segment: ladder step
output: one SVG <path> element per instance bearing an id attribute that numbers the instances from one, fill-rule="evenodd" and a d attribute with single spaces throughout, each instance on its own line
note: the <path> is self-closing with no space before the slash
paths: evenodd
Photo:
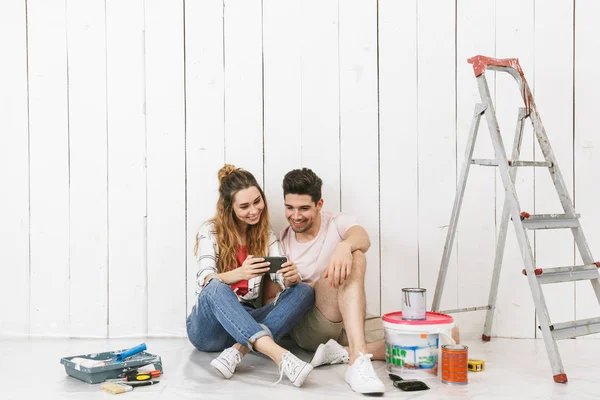
<path id="1" fill-rule="evenodd" d="M 549 229 L 572 228 L 579 228 L 580 226 L 578 219 L 581 214 L 575 214 L 575 217 L 564 214 L 530 214 L 526 212 L 521 213 L 521 218 L 523 225 L 526 229 Z"/>
<path id="2" fill-rule="evenodd" d="M 487 310 L 491 309 L 490 305 L 486 305 L 484 306 L 480 306 L 472 307 L 457 309 L 452 309 L 448 310 L 438 311 L 439 313 L 448 314 L 454 313 L 469 312 L 474 311 Z"/>
<path id="3" fill-rule="evenodd" d="M 586 265 L 570 266 L 550 268 L 543 268 L 545 269 L 538 268 L 534 270 L 537 279 L 540 284 L 545 284 L 574 281 L 595 279 L 600 278 L 598 270 L 600 267 L 600 261 L 592 264 Z M 527 275 L 526 270 L 522 270 L 523 275 Z"/>
<path id="4" fill-rule="evenodd" d="M 587 319 L 554 324 L 549 327 L 555 340 L 567 339 L 596 333 L 600 332 L 600 317 Z"/>
<path id="5" fill-rule="evenodd" d="M 509 159 L 508 164 L 511 167 L 551 167 L 553 166 L 552 162 L 540 161 L 510 161 Z M 471 164 L 486 166 L 498 166 L 497 160 L 493 159 L 472 159 Z"/>

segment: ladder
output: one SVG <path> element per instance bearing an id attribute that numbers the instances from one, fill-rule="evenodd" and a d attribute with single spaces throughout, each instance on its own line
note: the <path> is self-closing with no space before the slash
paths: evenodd
<path id="1" fill-rule="evenodd" d="M 496 247 L 494 267 L 488 305 L 461 309 L 442 311 L 448 313 L 482 310 L 487 310 L 482 341 L 490 341 L 491 330 L 509 219 L 512 219 L 524 264 L 523 274 L 527 277 L 552 370 L 554 381 L 558 383 L 566 383 L 567 379 L 557 345 L 556 340 L 576 337 L 600 332 L 600 317 L 561 323 L 552 323 L 548 311 L 541 284 L 586 280 L 590 280 L 597 299 L 600 304 L 600 262 L 594 262 L 575 210 L 538 112 L 530 89 L 517 59 L 496 59 L 478 55 L 467 60 L 473 66 L 482 102 L 476 104 L 468 139 L 462 168 L 448 230 L 431 311 L 439 311 L 440 303 L 469 170 L 472 164 L 498 167 L 506 194 Z M 519 109 L 517 125 L 510 160 L 505 150 L 485 74 L 486 69 L 509 73 L 518 83 L 525 107 Z M 515 187 L 517 167 L 547 167 L 550 173 L 564 213 L 532 215 L 521 211 Z M 570 228 L 584 265 L 548 268 L 536 268 L 527 230 Z M 519 161 L 525 118 L 530 118 L 536 138 L 546 161 Z M 480 120 L 485 114 L 495 153 L 495 159 L 472 159 Z"/>

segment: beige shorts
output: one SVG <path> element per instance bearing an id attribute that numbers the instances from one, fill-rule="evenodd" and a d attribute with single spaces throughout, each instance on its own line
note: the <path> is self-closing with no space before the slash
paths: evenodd
<path id="1" fill-rule="evenodd" d="M 315 351 L 319 344 L 325 343 L 330 339 L 334 339 L 343 346 L 347 346 L 348 342 L 346 333 L 343 322 L 331 322 L 313 305 L 300 320 L 291 330 L 290 335 L 301 348 L 310 351 Z M 365 321 L 365 337 L 366 343 L 370 343 L 384 339 L 384 333 L 380 317 L 367 317 Z"/>

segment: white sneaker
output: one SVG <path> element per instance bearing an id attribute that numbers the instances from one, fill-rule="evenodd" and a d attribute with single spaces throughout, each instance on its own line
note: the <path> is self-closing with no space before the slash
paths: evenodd
<path id="1" fill-rule="evenodd" d="M 282 378 L 284 372 L 293 385 L 297 387 L 301 386 L 306 378 L 313 369 L 313 366 L 301 360 L 290 352 L 288 351 L 282 355 L 282 359 L 279 367 L 280 369 L 280 375 L 279 379 L 273 386 L 280 382 Z"/>
<path id="2" fill-rule="evenodd" d="M 330 339 L 327 343 L 319 345 L 315 352 L 314 356 L 310 364 L 314 367 L 316 367 L 327 364 L 331 364 L 348 363 L 349 359 L 349 355 L 347 351 L 336 341 L 334 339 Z"/>
<path id="3" fill-rule="evenodd" d="M 216 358 L 212 360 L 210 364 L 215 368 L 222 374 L 224 378 L 229 379 L 231 378 L 237 366 L 241 362 L 243 355 L 235 348 L 231 347 L 226 349 Z"/>
<path id="4" fill-rule="evenodd" d="M 385 386 L 381 380 L 378 377 L 372 365 L 371 360 L 372 354 L 365 355 L 359 352 L 360 355 L 353 364 L 349 366 L 346 372 L 345 377 L 346 382 L 348 383 L 355 392 L 364 394 L 369 393 L 385 393 Z"/>

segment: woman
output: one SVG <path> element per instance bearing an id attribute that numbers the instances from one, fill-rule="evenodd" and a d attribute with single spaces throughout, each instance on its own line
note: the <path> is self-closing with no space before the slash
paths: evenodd
<path id="1" fill-rule="evenodd" d="M 264 194 L 252 174 L 242 169 L 237 169 L 232 165 L 225 165 L 218 174 L 220 184 L 216 216 L 202 226 L 197 234 L 195 252 L 199 265 L 197 276 L 197 302 L 187 318 L 187 328 L 188 338 L 196 348 L 202 351 L 224 351 L 210 363 L 228 380 L 244 355 L 253 349 L 270 357 L 280 368 L 280 380 L 284 373 L 296 387 L 300 387 L 312 369 L 311 365 L 301 360 L 275 342 L 293 326 L 314 303 L 314 291 L 309 285 L 302 283 L 296 265 L 290 261 L 283 264 L 283 268 L 266 276 L 283 289 L 273 301 L 259 308 L 253 307 L 254 300 L 259 299 L 263 276 L 269 272 L 269 263 L 265 261 L 264 256 L 282 256 L 279 241 L 270 229 L 268 210 Z"/>

